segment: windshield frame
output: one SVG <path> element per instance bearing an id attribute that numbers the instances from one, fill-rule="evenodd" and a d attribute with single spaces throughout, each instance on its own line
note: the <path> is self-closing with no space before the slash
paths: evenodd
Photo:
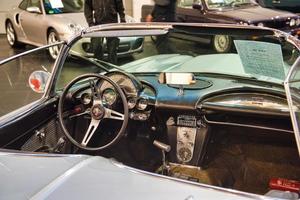
<path id="1" fill-rule="evenodd" d="M 294 82 L 300 82 L 300 80 L 292 80 L 295 72 L 300 65 L 300 58 L 299 56 L 297 60 L 291 68 L 287 76 L 285 82 L 284 80 L 284 85 L 289 108 L 290 112 L 290 115 L 294 133 L 299 155 L 300 157 L 300 129 L 299 124 L 297 121 L 296 112 L 294 102 L 292 96 L 291 88 L 291 84 Z"/>

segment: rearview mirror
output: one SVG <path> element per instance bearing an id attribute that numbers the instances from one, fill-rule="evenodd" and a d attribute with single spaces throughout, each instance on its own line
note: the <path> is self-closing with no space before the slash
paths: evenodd
<path id="1" fill-rule="evenodd" d="M 192 7 L 193 9 L 202 10 L 203 7 L 202 6 L 200 3 L 193 3 Z"/>
<path id="2" fill-rule="evenodd" d="M 35 71 L 30 75 L 29 80 L 29 85 L 31 89 L 35 92 L 40 93 L 44 93 L 45 91 L 46 85 L 48 80 L 50 76 L 51 75 L 47 72 L 43 71 Z"/>
<path id="3" fill-rule="evenodd" d="M 40 8 L 34 6 L 30 7 L 29 7 L 25 10 L 31 13 L 36 13 L 40 14 L 41 12 Z"/>

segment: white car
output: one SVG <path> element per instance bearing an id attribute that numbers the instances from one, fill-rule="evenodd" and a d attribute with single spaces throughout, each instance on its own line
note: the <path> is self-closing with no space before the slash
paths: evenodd
<path id="1" fill-rule="evenodd" d="M 42 0 L 24 0 L 17 6 L 8 11 L 5 22 L 7 39 L 10 46 L 15 47 L 21 46 L 24 44 L 28 44 L 36 46 L 41 46 L 54 43 L 58 41 L 67 41 L 74 34 L 79 32 L 88 26 L 84 16 L 83 10 L 84 0 L 62 0 L 60 6 L 52 2 L 56 1 Z M 143 38 L 138 37 L 128 40 L 120 38 L 120 43 L 118 51 L 118 55 L 129 55 L 135 52 L 141 51 L 143 46 Z M 52 58 L 56 59 L 59 52 L 59 47 L 54 47 L 49 49 L 49 53 Z M 135 22 L 133 18 L 127 15 L 126 16 L 126 22 L 129 23 Z M 89 49 L 85 49 L 86 46 L 82 46 L 83 50 L 89 51 Z"/>

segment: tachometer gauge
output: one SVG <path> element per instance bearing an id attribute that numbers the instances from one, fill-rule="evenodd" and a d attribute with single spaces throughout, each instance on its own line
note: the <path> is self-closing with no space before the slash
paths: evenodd
<path id="1" fill-rule="evenodd" d="M 81 100 L 82 104 L 87 105 L 91 103 L 92 99 L 90 94 L 86 93 L 85 93 L 81 95 Z"/>
<path id="2" fill-rule="evenodd" d="M 103 102 L 104 104 L 113 105 L 115 102 L 117 98 L 117 95 L 114 89 L 110 88 L 106 88 L 108 89 L 105 89 L 102 96 Z"/>
<path id="3" fill-rule="evenodd" d="M 129 109 L 133 109 L 136 105 L 136 101 L 137 103 L 136 98 L 129 98 L 128 101 L 128 107 Z"/>

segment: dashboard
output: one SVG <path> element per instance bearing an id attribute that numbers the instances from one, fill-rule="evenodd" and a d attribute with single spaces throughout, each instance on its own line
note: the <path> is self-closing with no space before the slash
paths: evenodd
<path id="1" fill-rule="evenodd" d="M 133 123 L 136 129 L 142 128 L 142 133 L 160 130 L 162 134 L 166 134 L 173 151 L 170 156 L 172 162 L 196 165 L 205 153 L 205 145 L 209 137 L 209 130 L 215 127 L 223 126 L 230 127 L 248 128 L 258 130 L 262 132 L 271 131 L 277 133 L 293 133 L 289 116 L 289 108 L 286 100 L 283 86 L 279 85 L 272 85 L 264 82 L 260 83 L 254 80 L 239 80 L 233 77 L 216 77 L 211 75 L 196 77 L 195 82 L 195 86 L 189 87 L 183 87 L 165 84 L 159 82 L 159 74 L 129 74 L 119 71 L 115 71 L 105 74 L 121 87 L 126 97 L 129 110 L 129 122 L 147 122 L 145 123 Z M 108 107 L 118 109 L 118 95 L 113 86 L 106 81 L 100 80 L 97 83 L 103 103 Z M 85 89 L 79 90 L 72 95 L 85 106 L 91 103 L 91 90 L 87 84 Z M 201 87 L 202 83 L 205 83 L 205 87 Z"/>
<path id="2" fill-rule="evenodd" d="M 182 94 L 180 94 L 180 88 L 172 85 L 163 84 L 158 81 L 159 75 L 155 74 L 150 75 L 140 74 L 130 74 L 120 71 L 113 71 L 105 74 L 121 87 L 127 99 L 129 110 L 133 113 L 140 113 L 145 110 L 149 115 L 152 109 L 159 110 L 180 110 L 184 112 L 189 111 L 200 111 L 205 114 L 211 114 L 207 111 L 234 112 L 246 114 L 254 114 L 274 116 L 289 116 L 289 108 L 285 96 L 283 87 L 266 85 L 257 85 L 257 83 L 247 82 L 242 83 L 234 79 L 213 77 L 206 77 L 196 78 L 196 85 L 200 85 L 207 82 L 211 83 L 205 87 L 187 87 L 183 89 Z M 105 105 L 112 106 L 117 103 L 118 95 L 113 86 L 106 81 L 100 80 L 97 84 Z M 86 90 L 76 94 L 83 104 L 88 104 L 91 100 L 91 96 L 90 91 Z M 147 120 L 149 116 L 147 118 L 143 117 L 137 117 L 132 115 L 132 119 L 140 119 Z"/>

